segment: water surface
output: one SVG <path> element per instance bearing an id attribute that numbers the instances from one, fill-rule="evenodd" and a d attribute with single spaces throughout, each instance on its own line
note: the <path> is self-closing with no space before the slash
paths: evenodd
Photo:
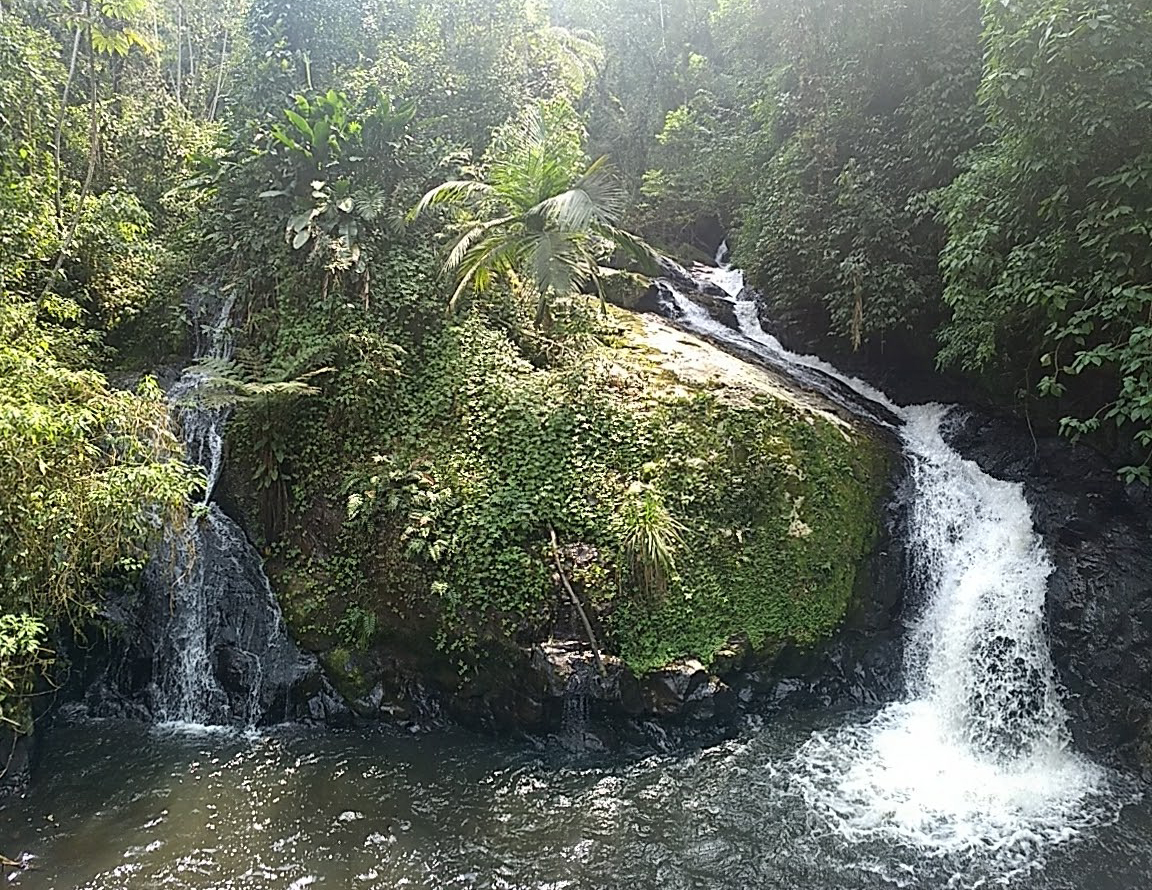
<path id="1" fill-rule="evenodd" d="M 1152 872 L 1152 814 L 1143 803 L 1120 804 L 1132 793 L 1116 778 L 1097 801 L 1098 819 L 1080 821 L 1063 839 L 1019 838 L 1011 850 L 940 851 L 878 836 L 849 837 L 806 800 L 809 773 L 798 760 L 816 733 L 840 732 L 846 722 L 868 720 L 869 714 L 794 715 L 750 726 L 736 740 L 696 751 L 600 760 L 568 756 L 551 744 L 510 743 L 453 731 L 417 735 L 383 728 L 342 732 L 286 727 L 262 734 L 188 734 L 122 723 L 83 723 L 56 730 L 48 740 L 44 770 L 32 796 L 0 810 L 0 844 L 6 855 L 33 854 L 36 869 L 8 877 L 12 886 L 23 888 L 357 888 L 626 888 L 634 890 L 705 888 L 861 889 L 887 885 L 926 889 L 1006 884 L 1014 887 L 1109 890 L 1145 887 Z"/>

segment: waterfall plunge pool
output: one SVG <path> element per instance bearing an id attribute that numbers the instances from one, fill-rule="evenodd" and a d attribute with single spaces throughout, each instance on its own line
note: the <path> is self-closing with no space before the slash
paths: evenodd
<path id="1" fill-rule="evenodd" d="M 776 888 L 853 890 L 881 886 L 924 888 L 999 886 L 1069 890 L 1126 890 L 1145 886 L 1152 871 L 1152 810 L 1112 777 L 1079 810 L 1062 837 L 1030 836 L 1024 819 L 1016 837 L 1005 833 L 1000 848 L 986 842 L 948 849 L 909 836 L 845 835 L 828 808 L 811 806 L 811 742 L 870 720 L 873 714 L 799 713 L 751 725 L 735 740 L 701 750 L 628 759 L 572 758 L 550 745 L 502 742 L 453 730 L 414 735 L 386 728 L 337 731 L 286 726 L 260 734 L 180 732 L 127 723 L 84 722 L 57 728 L 46 741 L 45 764 L 32 796 L 8 802 L 0 812 L 0 837 L 5 855 L 34 855 L 34 869 L 8 875 L 8 885 L 26 890 L 78 888 L 241 888 L 295 890 L 309 886 L 377 890 L 397 888 L 627 888 L 633 890 Z M 1008 823 L 1018 816 L 1005 810 L 996 816 Z"/>

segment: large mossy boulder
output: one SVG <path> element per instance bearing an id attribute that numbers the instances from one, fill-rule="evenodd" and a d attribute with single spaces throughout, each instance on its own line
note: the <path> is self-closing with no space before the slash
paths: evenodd
<path id="1" fill-rule="evenodd" d="M 270 573 L 298 641 L 321 654 L 338 686 L 365 714 L 409 709 L 420 688 L 447 698 L 455 711 L 490 722 L 535 723 L 549 709 L 535 706 L 560 692 L 554 670 L 539 670 L 541 643 L 588 640 L 571 595 L 583 604 L 606 663 L 639 683 L 689 662 L 719 672 L 771 656 L 790 646 L 812 646 L 835 632 L 850 608 L 859 573 L 872 552 L 889 479 L 890 447 L 882 438 L 765 370 L 755 368 L 653 317 L 614 310 L 578 345 L 543 354 L 529 337 L 520 342 L 479 319 L 446 328 L 410 352 L 397 384 L 370 404 L 376 417 L 341 418 L 338 404 L 318 405 L 305 430 L 288 531 L 270 559 Z M 658 693 L 640 688 L 633 711 L 668 711 Z"/>

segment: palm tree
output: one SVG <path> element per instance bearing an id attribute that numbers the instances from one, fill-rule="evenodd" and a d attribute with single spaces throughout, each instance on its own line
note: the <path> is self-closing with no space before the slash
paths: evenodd
<path id="1" fill-rule="evenodd" d="M 581 130 L 575 113 L 565 101 L 532 107 L 497 136 L 484 177 L 446 182 L 426 193 L 409 215 L 413 218 L 435 204 L 451 204 L 466 209 L 466 222 L 445 261 L 445 271 L 455 277 L 456 285 L 448 307 L 454 311 L 466 290 L 485 291 L 496 278 L 523 275 L 533 282 L 538 295 L 536 326 L 545 328 L 550 320 L 549 307 L 553 297 L 595 287 L 603 301 L 602 278 L 617 271 L 601 266 L 601 260 L 619 248 L 644 262 L 654 259 L 654 251 L 639 238 L 617 227 L 627 198 L 604 156 L 585 167 Z"/>

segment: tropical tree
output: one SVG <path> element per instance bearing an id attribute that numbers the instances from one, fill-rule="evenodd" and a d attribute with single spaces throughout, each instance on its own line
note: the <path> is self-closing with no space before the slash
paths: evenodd
<path id="1" fill-rule="evenodd" d="M 617 249 L 645 262 L 655 255 L 649 245 L 617 225 L 626 205 L 625 194 L 605 156 L 589 164 L 584 149 L 584 130 L 570 103 L 561 99 L 534 105 L 497 132 L 485 165 L 473 177 L 445 182 L 426 193 L 409 215 L 415 217 L 433 205 L 448 204 L 461 209 L 462 232 L 456 237 L 445 262 L 445 271 L 454 276 L 456 285 L 448 307 L 454 311 L 467 290 L 485 291 L 497 280 L 522 276 L 532 283 L 537 295 L 536 326 L 544 329 L 550 325 L 550 304 L 555 297 L 594 288 L 603 298 L 602 279 L 616 271 L 601 265 Z"/>
<path id="2" fill-rule="evenodd" d="M 1152 135 L 1152 8 L 1136 0 L 1106 2 L 1032 0 L 1017 4 L 984 3 L 985 61 L 980 91 L 992 137 L 969 158 L 967 167 L 937 198 L 948 237 L 939 260 L 951 317 L 940 333 L 940 362 L 1025 391 L 1037 384 L 1040 395 L 1061 397 L 1062 429 L 1072 436 L 1126 432 L 1132 436 L 1125 476 L 1152 482 Z"/>

